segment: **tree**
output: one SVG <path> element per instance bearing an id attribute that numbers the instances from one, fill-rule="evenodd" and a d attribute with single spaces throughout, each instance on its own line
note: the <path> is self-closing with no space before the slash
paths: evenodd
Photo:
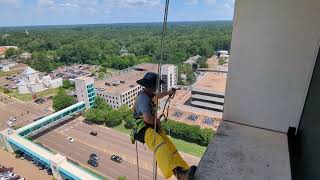
<path id="1" fill-rule="evenodd" d="M 103 72 L 99 72 L 98 75 L 99 80 L 100 79 L 104 79 L 106 74 Z"/>
<path id="2" fill-rule="evenodd" d="M 202 56 L 198 61 L 198 64 L 200 68 L 208 68 L 207 59 L 207 57 L 206 56 Z"/>
<path id="3" fill-rule="evenodd" d="M 11 58 L 16 56 L 20 53 L 19 52 L 17 49 L 13 48 L 9 48 L 5 53 L 5 58 Z"/>
<path id="4" fill-rule="evenodd" d="M 125 122 L 124 127 L 128 129 L 132 129 L 134 127 L 134 123 L 133 110 L 131 109 L 126 105 L 121 105 L 123 106 L 120 106 L 117 110 L 120 115 L 121 113 L 121 120 Z"/>
<path id="5" fill-rule="evenodd" d="M 225 64 L 226 62 L 227 61 L 223 58 L 220 58 L 218 64 L 221 65 Z"/>
<path id="6" fill-rule="evenodd" d="M 105 125 L 108 127 L 114 127 L 118 126 L 122 123 L 122 119 L 121 114 L 116 111 L 118 110 L 113 110 L 109 111 L 106 115 Z"/>
<path id="7" fill-rule="evenodd" d="M 74 88 L 74 84 L 73 84 L 68 80 L 63 80 L 63 86 L 61 86 L 65 89 L 73 89 Z"/>
<path id="8" fill-rule="evenodd" d="M 54 96 L 53 101 L 53 109 L 56 111 L 58 111 L 70 106 L 76 103 L 76 101 L 74 97 L 67 95 L 67 94 L 63 88 L 59 88 L 58 93 Z"/>
<path id="9" fill-rule="evenodd" d="M 104 99 L 99 96 L 97 96 L 94 103 L 94 109 L 97 109 L 109 111 L 113 109 L 108 105 Z"/>

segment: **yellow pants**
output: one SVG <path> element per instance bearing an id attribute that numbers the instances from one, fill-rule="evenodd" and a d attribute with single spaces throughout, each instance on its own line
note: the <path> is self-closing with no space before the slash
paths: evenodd
<path id="1" fill-rule="evenodd" d="M 159 167 L 165 178 L 169 178 L 173 175 L 173 171 L 176 167 L 180 166 L 181 167 L 185 170 L 189 169 L 189 165 L 184 161 L 177 150 L 175 146 L 166 135 L 164 131 L 162 129 L 160 133 L 155 133 L 155 146 L 154 143 L 154 131 L 151 127 L 146 130 L 145 137 L 145 142 L 150 150 L 155 152 L 156 159 Z"/>

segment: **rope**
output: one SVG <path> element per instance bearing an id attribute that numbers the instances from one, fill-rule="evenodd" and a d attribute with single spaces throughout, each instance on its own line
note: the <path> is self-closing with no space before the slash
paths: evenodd
<path id="1" fill-rule="evenodd" d="M 138 180 L 140 180 L 139 166 L 139 162 L 138 151 L 138 145 L 136 144 L 138 144 L 137 140 L 135 140 L 136 150 L 136 154 L 137 166 L 137 170 L 138 174 L 137 172 Z"/>
<path id="2" fill-rule="evenodd" d="M 158 71 L 157 86 L 157 92 L 160 92 L 160 88 L 161 70 L 162 63 L 164 51 L 164 43 L 167 26 L 168 9 L 169 5 L 169 0 L 166 0 L 164 17 L 162 31 L 161 44 L 160 59 L 158 65 Z M 155 156 L 156 151 L 154 151 L 153 154 L 153 180 L 157 180 L 157 164 Z M 156 102 L 156 103 L 154 128 L 154 134 L 153 145 L 155 145 L 155 141 L 157 125 L 157 113 L 158 103 L 159 105 L 158 98 Z"/>

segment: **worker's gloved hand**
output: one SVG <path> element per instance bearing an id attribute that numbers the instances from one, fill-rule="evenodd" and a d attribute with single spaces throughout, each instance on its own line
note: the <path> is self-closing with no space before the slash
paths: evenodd
<path id="1" fill-rule="evenodd" d="M 180 88 L 172 88 L 171 91 L 176 92 L 176 91 L 182 89 Z"/>
<path id="2" fill-rule="evenodd" d="M 169 92 L 169 96 L 172 97 L 173 97 L 177 90 L 180 90 L 180 88 L 171 88 L 171 90 Z"/>

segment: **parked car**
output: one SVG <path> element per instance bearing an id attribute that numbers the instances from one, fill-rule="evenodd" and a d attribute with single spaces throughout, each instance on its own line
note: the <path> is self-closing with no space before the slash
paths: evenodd
<path id="1" fill-rule="evenodd" d="M 17 158 L 19 158 L 23 157 L 23 152 L 19 151 L 17 151 L 15 157 Z"/>
<path id="2" fill-rule="evenodd" d="M 7 121 L 7 125 L 10 127 L 14 127 L 14 122 L 10 121 Z"/>
<path id="3" fill-rule="evenodd" d="M 89 158 L 95 160 L 96 161 L 100 160 L 99 159 L 98 155 L 97 155 L 93 153 L 92 154 L 91 153 L 89 157 L 91 157 Z"/>
<path id="4" fill-rule="evenodd" d="M 44 170 L 45 168 L 45 166 L 41 164 L 38 166 L 39 170 Z"/>
<path id="5" fill-rule="evenodd" d="M 66 140 L 67 141 L 71 143 L 75 142 L 73 141 L 75 140 L 71 137 L 67 137 Z"/>
<path id="6" fill-rule="evenodd" d="M 86 162 L 89 164 L 94 167 L 97 167 L 98 166 L 98 162 L 92 159 L 90 159 Z"/>
<path id="7" fill-rule="evenodd" d="M 47 169 L 48 176 L 49 175 L 53 175 L 52 170 L 50 167 L 49 169 Z"/>
<path id="8" fill-rule="evenodd" d="M 14 122 L 16 121 L 16 117 L 13 117 L 13 116 L 9 118 L 9 121 Z"/>
<path id="9" fill-rule="evenodd" d="M 97 136 L 98 133 L 96 131 L 92 131 L 91 130 L 90 135 Z"/>
<path id="10" fill-rule="evenodd" d="M 123 162 L 123 160 L 120 156 L 116 155 L 112 155 L 111 158 L 111 160 L 116 162 L 121 163 Z"/>

